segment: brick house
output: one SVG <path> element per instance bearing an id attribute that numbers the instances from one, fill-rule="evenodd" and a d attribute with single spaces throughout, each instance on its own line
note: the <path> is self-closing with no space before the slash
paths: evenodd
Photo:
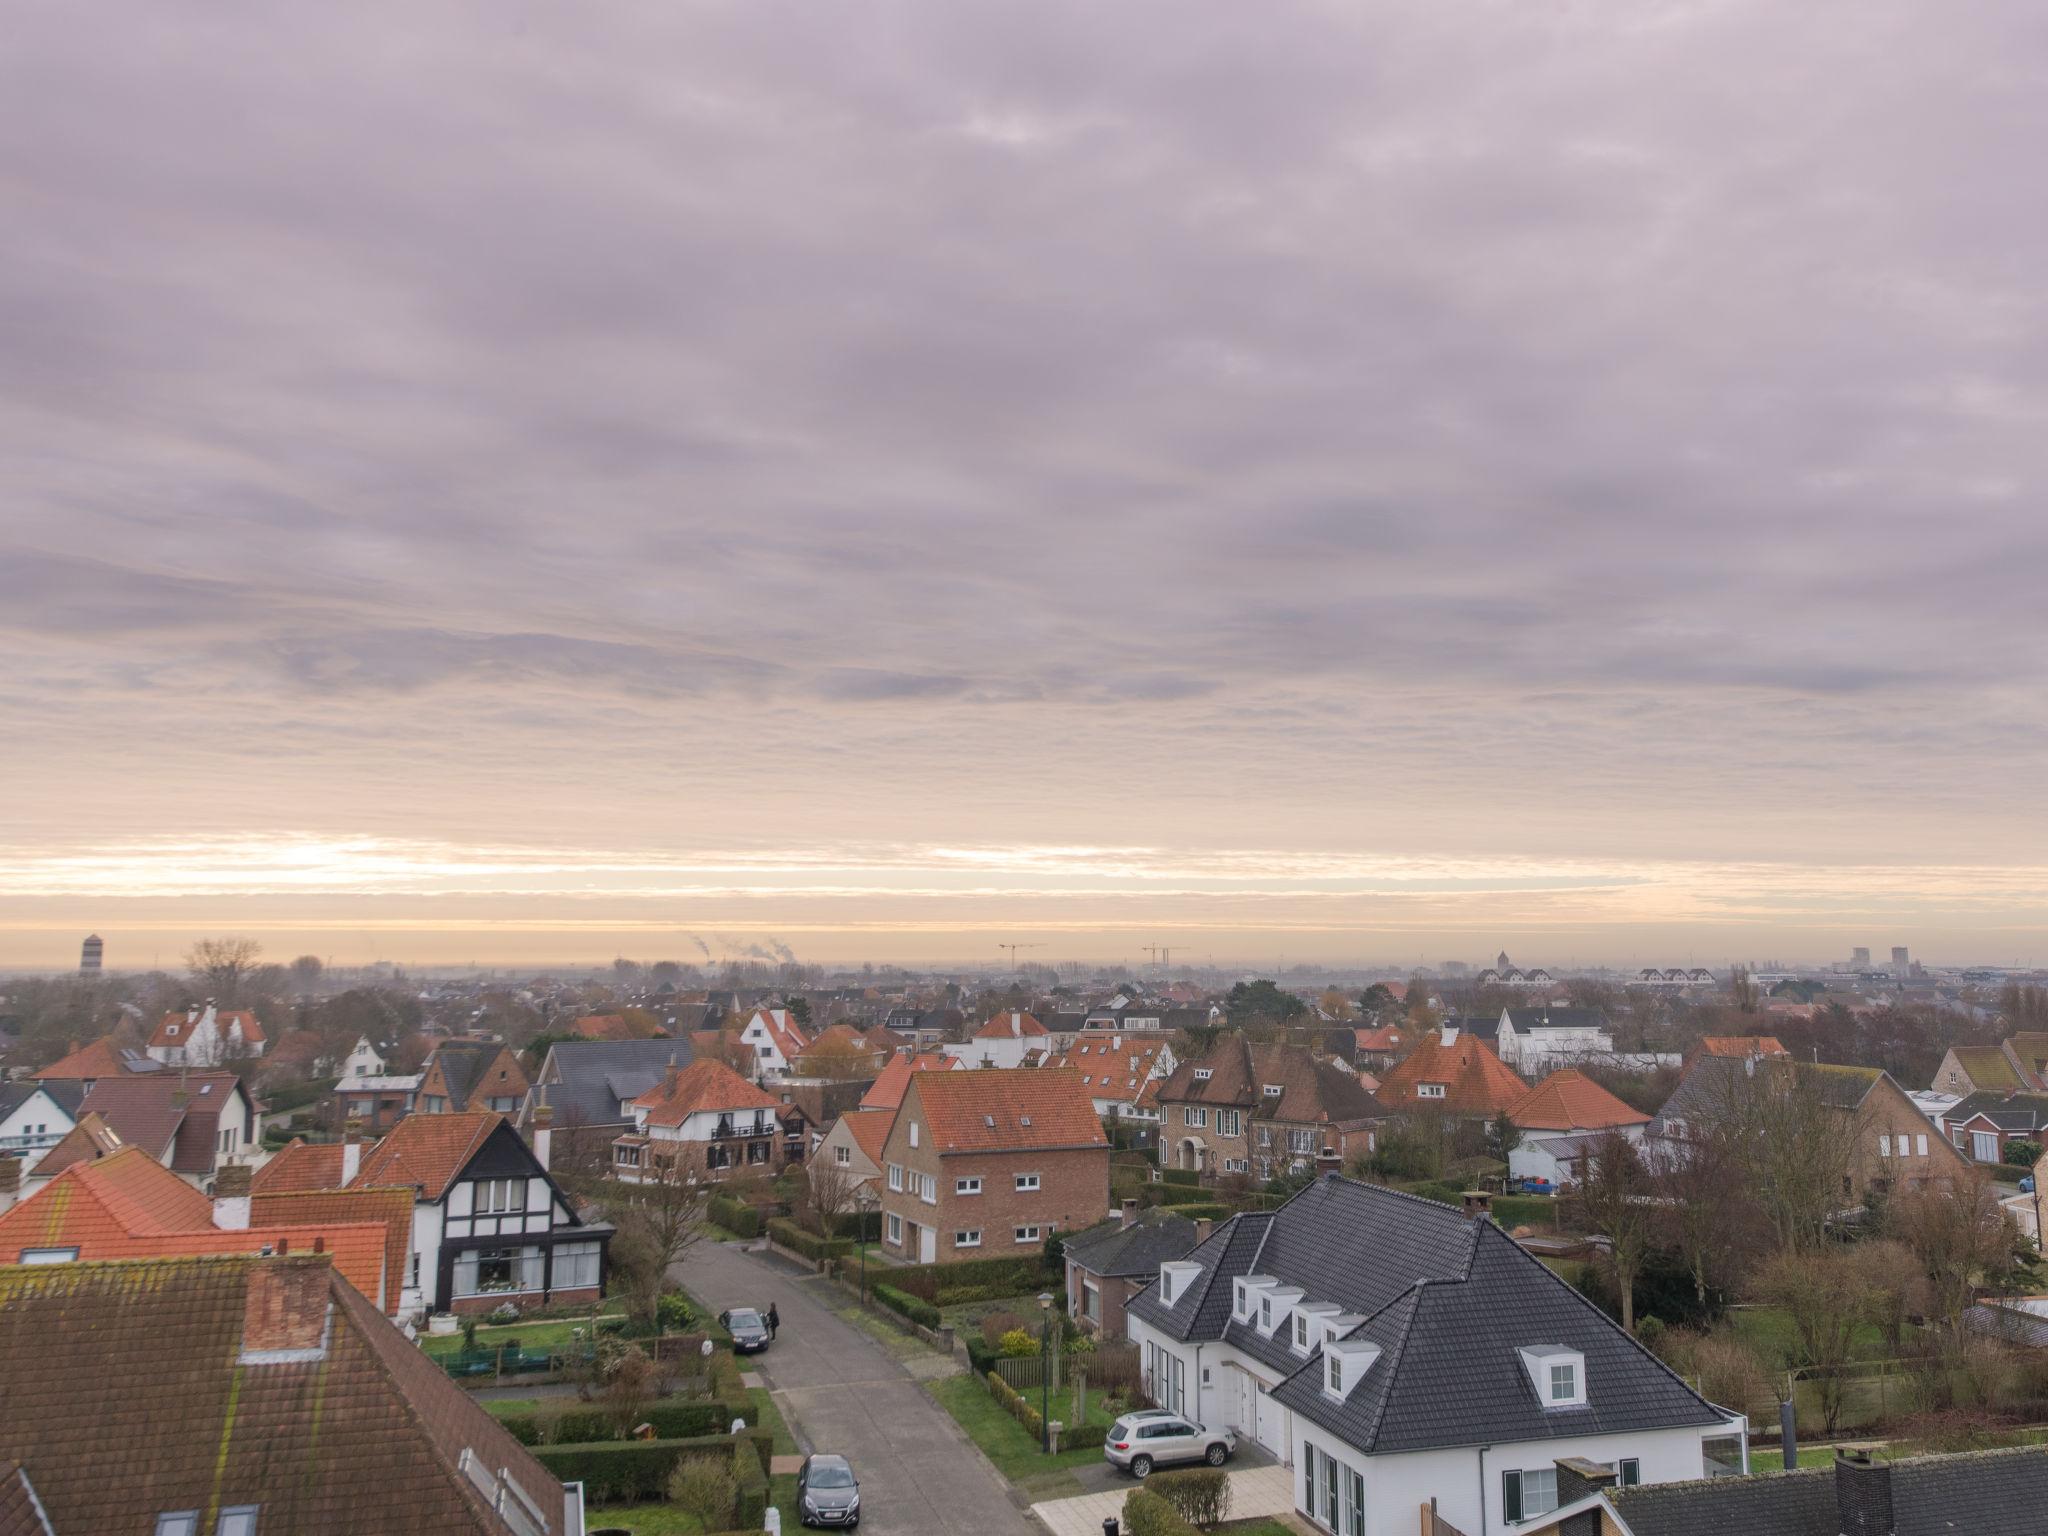
<path id="1" fill-rule="evenodd" d="M 2048 1033 L 2021 1032 L 1996 1045 L 1953 1045 L 1940 1063 L 1930 1086 L 1933 1091 L 1960 1096 L 1996 1091 L 2048 1092 Z"/>
<path id="2" fill-rule="evenodd" d="M 1214 1175 L 1245 1174 L 1262 1182 L 1286 1172 L 1312 1170 L 1320 1160 L 1340 1161 L 1347 1131 L 1374 1117 L 1380 1108 L 1345 1063 L 1315 1058 L 1305 1047 L 1252 1043 L 1235 1034 L 1224 1036 L 1203 1056 L 1185 1061 L 1157 1086 L 1160 1114 L 1160 1164 Z"/>
<path id="3" fill-rule="evenodd" d="M 2048 1134 L 2048 1095 L 2009 1091 L 1975 1091 L 1943 1112 L 1939 1122 L 1941 1134 L 1959 1153 L 1980 1165 L 2003 1166 L 2007 1146 L 2014 1141 L 2041 1143 Z"/>
<path id="4" fill-rule="evenodd" d="M 669 1070 L 658 1084 L 630 1101 L 635 1127 L 613 1141 L 613 1174 L 627 1183 L 647 1182 L 661 1175 L 717 1182 L 745 1172 L 773 1176 L 789 1160 L 783 1115 L 786 1106 L 718 1059 L 703 1056 L 684 1068 Z"/>
<path id="5" fill-rule="evenodd" d="M 1094 1226 L 1109 1208 L 1109 1144 L 1078 1074 L 1064 1069 L 993 1069 L 914 1073 L 883 1149 L 882 1213 L 884 1245 L 916 1262 L 1005 1255 L 1039 1245 L 1052 1233 Z"/>
<path id="6" fill-rule="evenodd" d="M 518 1113 L 531 1088 L 530 1080 L 516 1053 L 500 1042 L 450 1039 L 442 1042 L 428 1059 L 421 1074 L 414 1107 L 417 1113 L 432 1114 L 490 1111 L 510 1115 Z"/>
<path id="7" fill-rule="evenodd" d="M 1208 1237 L 1211 1224 L 1207 1219 L 1189 1220 L 1163 1205 L 1138 1214 L 1136 1200 L 1125 1200 L 1116 1218 L 1068 1238 L 1064 1245 L 1065 1283 L 1069 1313 L 1079 1326 L 1110 1340 L 1125 1338 L 1125 1307 L 1134 1295 L 1156 1280 L 1161 1264 L 1181 1259 Z"/>
<path id="8" fill-rule="evenodd" d="M 1499 1058 L 1481 1036 L 1470 1031 L 1448 1029 L 1426 1035 L 1405 1058 L 1390 1068 L 1382 1077 L 1375 1097 L 1390 1110 L 1435 1111 L 1453 1119 L 1489 1121 L 1513 1108 L 1528 1093 L 1529 1085 Z"/>

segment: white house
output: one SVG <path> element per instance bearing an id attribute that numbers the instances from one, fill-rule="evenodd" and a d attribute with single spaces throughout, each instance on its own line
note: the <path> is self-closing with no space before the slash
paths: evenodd
<path id="1" fill-rule="evenodd" d="M 1746 1468 L 1746 1422 L 1705 1400 L 1485 1217 L 1330 1174 L 1274 1212 L 1236 1215 L 1184 1259 L 1161 1265 L 1159 1280 L 1130 1301 L 1126 1331 L 1142 1352 L 1148 1394 L 1169 1409 L 1252 1440 L 1293 1469 L 1296 1511 L 1335 1536 L 1418 1536 L 1427 1505 L 1467 1536 L 1501 1536 L 1557 1506 L 1556 1461 L 1574 1456 L 1614 1468 L 1621 1484 L 1681 1481 Z"/>
<path id="2" fill-rule="evenodd" d="M 721 1180 L 747 1170 L 773 1175 L 785 1160 L 778 1101 L 715 1058 L 703 1056 L 685 1068 L 672 1068 L 656 1085 L 632 1099 L 626 1106 L 633 1118 L 633 1129 L 613 1140 L 613 1176 L 626 1183 L 652 1182 L 656 1177 Z"/>
<path id="3" fill-rule="evenodd" d="M 791 1071 L 793 1062 L 810 1046 L 809 1038 L 797 1024 L 787 1008 L 756 1007 L 740 1033 L 740 1040 L 755 1056 L 755 1067 L 752 1075 L 761 1080 L 780 1078 Z"/>
<path id="4" fill-rule="evenodd" d="M 19 1081 L 0 1084 L 0 1155 L 29 1156 L 55 1145 L 74 1127 L 83 1092 L 81 1084 L 74 1082 L 50 1082 Z"/>
<path id="5" fill-rule="evenodd" d="M 1092 1100 L 1097 1116 L 1158 1120 L 1159 1114 L 1156 1097 L 1144 1097 L 1146 1084 L 1169 1077 L 1179 1064 L 1168 1039 L 1160 1033 L 1138 1036 L 1082 1034 L 1051 1064 L 1075 1069 Z"/>
<path id="6" fill-rule="evenodd" d="M 1595 1010 L 1557 1005 L 1541 1005 L 1525 1008 L 1503 1008 L 1498 1019 L 1468 1017 L 1451 1020 L 1443 1030 L 1446 1045 L 1463 1033 L 1485 1039 L 1502 1061 L 1525 1076 L 1533 1077 L 1574 1062 L 1614 1055 L 1614 1042 L 1603 1015 Z"/>
<path id="7" fill-rule="evenodd" d="M 210 1069 L 225 1063 L 260 1058 L 268 1038 L 252 1010 L 219 1011 L 210 998 L 203 1007 L 165 1013 L 147 1044 L 147 1055 L 165 1065 Z"/>
<path id="8" fill-rule="evenodd" d="M 968 1068 L 1010 1069 L 1027 1065 L 1027 1058 L 1035 1054 L 1042 1059 L 1052 1046 L 1051 1033 L 1031 1014 L 1018 1010 L 1008 1010 L 994 1016 L 963 1043 L 946 1043 L 942 1050 Z"/>
<path id="9" fill-rule="evenodd" d="M 378 1078 L 385 1075 L 386 1061 L 366 1037 L 360 1037 L 341 1064 L 339 1077 L 342 1082 L 360 1078 Z"/>

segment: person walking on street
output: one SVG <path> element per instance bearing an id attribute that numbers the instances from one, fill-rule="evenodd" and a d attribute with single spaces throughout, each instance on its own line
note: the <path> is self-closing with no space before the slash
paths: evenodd
<path id="1" fill-rule="evenodd" d="M 779 1330 L 779 1314 L 775 1305 L 772 1301 L 766 1316 L 772 1342 Z"/>

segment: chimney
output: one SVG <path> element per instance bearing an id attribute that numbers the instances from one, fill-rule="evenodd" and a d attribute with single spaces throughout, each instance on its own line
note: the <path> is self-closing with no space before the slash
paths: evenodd
<path id="1" fill-rule="evenodd" d="M 1126 1228 L 1132 1225 L 1137 1217 L 1138 1201 L 1132 1197 L 1121 1200 L 1120 1209 L 1120 1226 Z"/>
<path id="2" fill-rule="evenodd" d="M 1207 1217 L 1195 1218 L 1196 1246 L 1207 1240 L 1211 1234 L 1213 1223 L 1211 1218 Z"/>
<path id="3" fill-rule="evenodd" d="M 1869 1449 L 1839 1449 L 1834 1464 L 1837 1513 L 1842 1536 L 1893 1536 L 1894 1526 L 1890 1465 L 1873 1461 Z"/>
<path id="4" fill-rule="evenodd" d="M 1458 1040 L 1460 1033 L 1459 1027 L 1452 1023 L 1447 1023 L 1442 1027 L 1440 1043 L 1445 1046 L 1453 1045 Z"/>
<path id="5" fill-rule="evenodd" d="M 0 1157 L 0 1214 L 10 1210 L 19 1197 L 24 1165 L 22 1158 L 12 1156 Z"/>
<path id="6" fill-rule="evenodd" d="M 551 1106 L 542 1103 L 535 1109 L 532 1151 L 543 1172 L 550 1170 L 553 1112 Z"/>
<path id="7" fill-rule="evenodd" d="M 220 1230 L 247 1230 L 251 1223 L 251 1203 L 252 1171 L 247 1164 L 230 1164 L 219 1169 L 215 1178 L 213 1201 L 213 1225 Z"/>
<path id="8" fill-rule="evenodd" d="M 362 1148 L 361 1143 L 362 1122 L 358 1116 L 349 1116 L 345 1123 L 340 1174 L 342 1187 L 352 1184 L 360 1169 Z"/>
<path id="9" fill-rule="evenodd" d="M 1560 1458 L 1555 1462 L 1557 1506 L 1563 1507 L 1598 1493 L 1610 1492 L 1618 1483 L 1617 1468 L 1597 1463 L 1581 1457 Z"/>
<path id="10" fill-rule="evenodd" d="M 1467 1190 L 1460 1193 L 1464 1214 L 1468 1217 L 1489 1217 L 1492 1196 L 1490 1192 L 1479 1190 Z"/>
<path id="11" fill-rule="evenodd" d="M 330 1307 L 330 1268 L 326 1258 L 295 1260 L 276 1258 L 255 1261 L 250 1267 L 247 1284 L 240 1365 L 302 1363 L 324 1357 Z"/>

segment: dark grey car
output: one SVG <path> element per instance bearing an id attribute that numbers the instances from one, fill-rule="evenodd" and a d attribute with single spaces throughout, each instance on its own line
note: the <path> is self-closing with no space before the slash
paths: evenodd
<path id="1" fill-rule="evenodd" d="M 861 1516 L 859 1485 L 850 1465 L 844 1457 L 830 1454 L 815 1454 L 806 1457 L 798 1474 L 798 1506 L 802 1525 L 857 1527 Z"/>
<path id="2" fill-rule="evenodd" d="M 735 1354 L 745 1354 L 763 1351 L 769 1346 L 772 1336 L 766 1322 L 758 1311 L 751 1308 L 737 1308 L 720 1314 L 720 1323 L 731 1336 Z"/>

